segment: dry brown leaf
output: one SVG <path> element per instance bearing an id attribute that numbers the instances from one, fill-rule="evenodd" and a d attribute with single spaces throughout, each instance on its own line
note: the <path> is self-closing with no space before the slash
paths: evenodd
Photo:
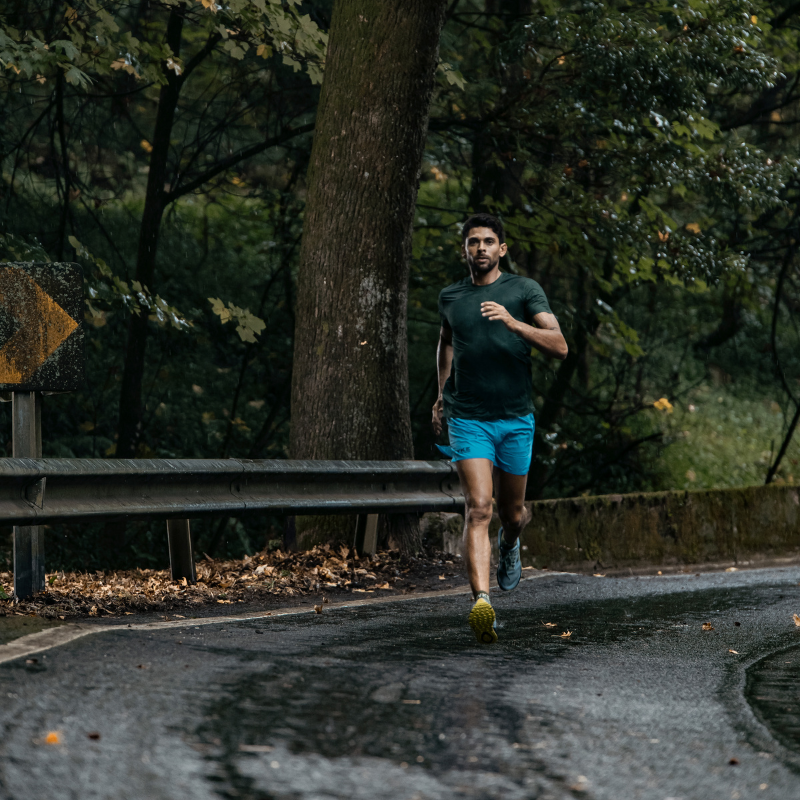
<path id="1" fill-rule="evenodd" d="M 552 628 L 557 627 L 557 623 L 545 622 L 542 621 L 542 625 L 547 628 Z"/>
<path id="2" fill-rule="evenodd" d="M 183 585 L 183 581 L 173 581 L 168 570 L 141 569 L 85 573 L 52 573 L 47 576 L 46 590 L 31 600 L 16 604 L 11 600 L 0 600 L 0 613 L 38 616 L 63 620 L 88 615 L 98 617 L 158 612 L 161 618 L 168 613 L 173 618 L 179 618 L 173 611 L 182 611 L 188 619 L 200 605 L 229 604 L 258 600 L 266 596 L 288 597 L 318 594 L 321 589 L 342 590 L 349 586 L 355 569 L 360 567 L 363 581 L 375 581 L 372 585 L 385 591 L 402 590 L 411 587 L 395 587 L 386 577 L 396 572 L 414 579 L 442 561 L 443 553 L 433 552 L 427 565 L 424 558 L 413 560 L 396 552 L 380 552 L 373 557 L 356 560 L 345 547 L 335 550 L 329 547 L 316 547 L 303 553 L 263 552 L 242 560 L 214 559 L 207 555 L 196 566 L 198 583 Z M 13 585 L 13 574 L 0 569 L 0 585 Z"/>
<path id="3" fill-rule="evenodd" d="M 321 605 L 314 605 L 314 610 L 316 614 L 321 614 L 323 610 L 323 606 Z"/>
<path id="4" fill-rule="evenodd" d="M 47 744 L 52 745 L 56 745 L 61 743 L 61 738 L 60 734 L 56 731 L 51 731 L 46 734 L 44 741 Z"/>
<path id="5" fill-rule="evenodd" d="M 441 581 L 446 580 L 446 576 L 444 575 L 439 575 L 439 580 Z"/>
<path id="6" fill-rule="evenodd" d="M 707 622 L 702 624 L 702 630 L 705 631 L 713 631 L 714 629 L 715 628 L 711 625 L 712 624 Z"/>
<path id="7" fill-rule="evenodd" d="M 728 652 L 732 654 L 739 654 L 739 652 L 733 649 L 729 649 Z"/>
<path id="8" fill-rule="evenodd" d="M 796 614 L 793 614 L 793 618 L 794 624 L 798 627 L 800 627 L 800 615 Z"/>
<path id="9" fill-rule="evenodd" d="M 606 575 L 602 573 L 595 573 L 594 572 L 593 577 L 606 577 Z"/>
<path id="10" fill-rule="evenodd" d="M 568 630 L 560 634 L 560 638 L 570 638 L 572 635 L 572 631 Z"/>

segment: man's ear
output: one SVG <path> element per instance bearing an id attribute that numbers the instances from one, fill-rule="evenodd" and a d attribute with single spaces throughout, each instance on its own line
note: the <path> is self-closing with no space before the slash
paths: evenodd
<path id="1" fill-rule="evenodd" d="M 507 244 L 504 242 L 500 244 L 499 253 L 501 257 L 505 255 L 506 255 L 508 249 Z"/>
<path id="2" fill-rule="evenodd" d="M 461 254 L 462 258 L 466 260 L 467 254 L 466 248 L 464 243 L 462 243 L 461 246 Z"/>

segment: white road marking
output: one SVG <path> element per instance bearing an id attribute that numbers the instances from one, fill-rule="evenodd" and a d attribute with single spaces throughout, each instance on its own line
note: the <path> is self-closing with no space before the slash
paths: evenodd
<path id="1" fill-rule="evenodd" d="M 157 630 L 251 621 L 261 619 L 315 613 L 312 601 L 309 607 L 292 607 L 238 615 L 177 619 L 146 623 L 116 624 L 87 623 L 67 624 L 26 635 L 0 646 L 0 664 L 31 655 L 65 644 L 87 635 L 115 631 Z M 448 589 L 416 593 L 400 596 L 396 595 L 361 599 L 330 604 L 324 607 L 326 611 L 432 598 L 470 593 L 470 588 L 462 586 Z M 522 582 L 568 573 L 543 572 L 535 575 L 522 577 Z"/>
<path id="2" fill-rule="evenodd" d="M 0 645 L 0 664 L 19 658 L 26 657 L 39 652 L 68 643 L 84 636 L 104 631 L 106 626 L 78 624 L 67 624 L 37 632 L 20 637 L 4 645 Z"/>

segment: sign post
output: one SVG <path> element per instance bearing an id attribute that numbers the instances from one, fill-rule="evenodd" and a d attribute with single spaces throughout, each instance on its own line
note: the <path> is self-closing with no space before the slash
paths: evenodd
<path id="1" fill-rule="evenodd" d="M 45 585 L 44 532 L 42 526 L 15 526 L 13 530 L 14 548 L 14 594 L 19 598 L 25 598 L 43 590 Z M 40 458 L 42 454 L 41 431 L 41 394 L 37 392 L 14 392 L 12 396 L 12 457 L 17 458 Z"/>
<path id="2" fill-rule="evenodd" d="M 14 458 L 41 458 L 42 452 L 41 412 L 42 392 L 69 392 L 81 387 L 84 378 L 83 331 L 83 274 L 79 265 L 71 263 L 0 263 L 0 391 L 12 391 L 12 453 Z M 14 590 L 16 598 L 25 599 L 44 589 L 45 571 L 43 529 L 39 526 L 16 526 L 14 530 Z M 26 490 L 26 501 L 42 507 L 45 486 L 43 482 Z"/>

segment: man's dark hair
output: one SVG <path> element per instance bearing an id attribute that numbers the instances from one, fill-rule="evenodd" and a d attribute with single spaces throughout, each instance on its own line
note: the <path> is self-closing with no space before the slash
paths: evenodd
<path id="1" fill-rule="evenodd" d="M 504 230 L 503 223 L 496 217 L 487 213 L 478 213 L 469 217 L 464 223 L 462 229 L 462 241 L 466 240 L 470 231 L 475 228 L 483 227 L 491 229 L 497 236 L 500 244 L 505 242 Z"/>

